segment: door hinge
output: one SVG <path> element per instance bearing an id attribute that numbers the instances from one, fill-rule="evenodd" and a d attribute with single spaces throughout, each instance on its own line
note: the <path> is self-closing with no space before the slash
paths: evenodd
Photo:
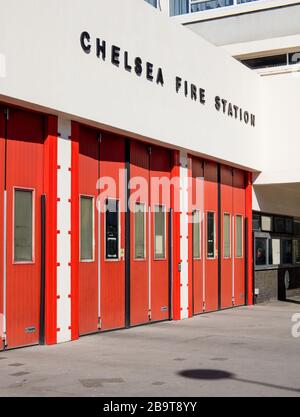
<path id="1" fill-rule="evenodd" d="M 235 306 L 235 298 L 233 296 L 232 301 L 232 305 Z"/>
<path id="2" fill-rule="evenodd" d="M 102 133 L 99 133 L 98 136 L 98 140 L 101 144 L 102 140 Z"/>
<path id="3" fill-rule="evenodd" d="M 149 155 L 153 154 L 152 153 L 152 149 L 149 145 L 148 150 Z"/>
<path id="4" fill-rule="evenodd" d="M 148 312 L 148 318 L 150 322 L 152 319 L 152 313 L 150 309 Z"/>
<path id="5" fill-rule="evenodd" d="M 206 303 L 207 302 L 203 301 L 203 311 L 206 311 Z"/>

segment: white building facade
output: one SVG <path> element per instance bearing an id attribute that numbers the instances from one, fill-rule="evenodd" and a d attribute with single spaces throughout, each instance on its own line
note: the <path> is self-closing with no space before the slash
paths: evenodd
<path id="1" fill-rule="evenodd" d="M 291 132 L 296 124 L 296 99 L 289 96 L 298 79 L 293 71 L 298 64 L 284 65 L 279 74 L 273 69 L 252 70 L 238 61 L 262 57 L 262 47 L 274 56 L 273 36 L 252 39 L 243 21 L 244 34 L 233 43 L 226 21 L 233 18 L 236 24 L 255 13 L 282 13 L 286 8 L 269 8 L 266 1 L 232 5 L 211 10 L 170 17 L 168 1 L 152 2 L 158 11 L 142 0 L 103 2 L 98 0 L 28 1 L 24 4 L 14 0 L 8 3 L 0 1 L 0 123 L 1 170 L 0 229 L 0 308 L 3 349 L 41 343 L 53 344 L 77 339 L 81 335 L 166 320 L 187 318 L 197 314 L 248 304 L 268 298 L 284 284 L 284 293 L 296 283 L 300 244 L 297 238 L 299 172 L 296 163 L 298 144 Z M 224 26 L 224 37 L 221 43 L 216 29 L 218 25 Z M 286 35 L 294 41 L 292 53 L 297 49 L 295 33 Z M 253 246 L 254 250 L 255 278 L 253 283 Z M 286 60 L 291 50 L 285 46 Z M 190 7 L 204 2 L 189 2 Z M 282 39 L 281 53 L 287 39 Z M 252 241 L 252 219 L 255 233 Z"/>

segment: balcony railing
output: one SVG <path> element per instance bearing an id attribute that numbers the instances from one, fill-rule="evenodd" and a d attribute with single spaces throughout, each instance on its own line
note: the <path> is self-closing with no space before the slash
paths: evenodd
<path id="1" fill-rule="evenodd" d="M 213 9 L 220 8 L 237 5 L 250 2 L 256 1 L 258 0 L 207 0 L 203 1 L 195 0 L 170 0 L 170 15 L 173 16 L 184 14 L 192 13 L 201 11 L 205 11 Z"/>

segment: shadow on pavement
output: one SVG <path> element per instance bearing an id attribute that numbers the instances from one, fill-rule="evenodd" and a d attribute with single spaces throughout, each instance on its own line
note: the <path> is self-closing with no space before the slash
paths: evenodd
<path id="1" fill-rule="evenodd" d="M 249 380 L 245 379 L 237 378 L 235 374 L 225 371 L 221 370 L 209 369 L 187 369 L 189 370 L 184 370 L 178 373 L 179 376 L 192 379 L 207 380 L 230 380 L 244 383 L 249 384 L 258 385 L 270 388 L 288 391 L 295 392 L 300 394 L 300 388 L 296 388 L 288 387 L 272 384 L 256 381 Z"/>

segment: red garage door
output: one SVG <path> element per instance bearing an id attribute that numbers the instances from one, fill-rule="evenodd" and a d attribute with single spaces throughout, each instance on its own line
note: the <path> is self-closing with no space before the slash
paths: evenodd
<path id="1" fill-rule="evenodd" d="M 100 294 L 99 289 L 99 266 L 98 235 L 99 231 L 98 224 L 98 210 L 96 210 L 97 192 L 96 184 L 99 177 L 100 161 L 100 147 L 99 134 L 94 130 L 80 125 L 79 156 L 79 220 L 80 226 L 79 247 L 79 335 L 97 332 L 100 317 L 99 298 Z"/>
<path id="2" fill-rule="evenodd" d="M 102 330 L 121 328 L 125 326 L 125 172 L 125 140 L 117 136 L 106 133 L 102 135 L 100 149 L 100 178 L 109 178 L 112 182 L 112 186 L 107 188 L 106 195 L 105 207 L 101 207 L 100 235 L 101 247 L 101 285 L 100 289 L 101 299 L 101 314 Z"/>
<path id="3" fill-rule="evenodd" d="M 203 284 L 204 270 L 205 248 L 203 243 L 204 231 L 203 219 L 204 203 L 204 163 L 201 159 L 191 158 L 192 192 L 192 199 L 190 202 L 190 206 L 189 211 L 192 215 L 192 221 L 189 225 L 189 236 L 191 236 L 189 248 L 189 259 L 193 260 L 189 264 L 189 274 L 192 278 L 193 292 L 193 315 L 203 313 L 204 309 L 204 282 Z"/>
<path id="4" fill-rule="evenodd" d="M 131 253 L 130 278 L 130 325 L 136 325 L 149 322 L 149 297 L 150 293 L 149 288 L 149 227 L 149 198 L 148 200 L 150 173 L 150 156 L 149 147 L 144 144 L 136 142 L 131 142 L 130 149 L 130 169 L 131 183 L 133 187 L 131 197 L 130 229 Z M 133 192 L 137 185 L 144 182 L 144 188 L 138 188 L 142 191 L 134 198 Z"/>
<path id="5" fill-rule="evenodd" d="M 234 305 L 238 306 L 246 304 L 245 272 L 245 227 L 246 205 L 245 178 L 245 172 L 234 168 L 233 185 L 233 204 L 234 226 L 234 278 Z"/>
<path id="6" fill-rule="evenodd" d="M 125 140 L 117 136 L 80 126 L 79 135 L 79 270 L 79 334 L 85 334 L 95 332 L 99 330 L 109 330 L 125 327 L 125 173 Z M 97 185 L 98 178 L 100 181 Z"/>
<path id="7" fill-rule="evenodd" d="M 170 184 L 171 156 L 168 150 L 154 146 L 150 146 L 132 141 L 130 151 L 130 174 L 133 191 L 131 198 L 131 225 L 130 229 L 131 253 L 130 276 L 130 325 L 136 325 L 153 321 L 167 320 L 170 314 L 169 310 L 170 306 L 169 261 L 170 257 L 169 246 L 170 194 Z M 137 184 L 145 185 L 139 188 L 143 192 L 134 193 Z"/>
<path id="8" fill-rule="evenodd" d="M 205 311 L 213 311 L 218 309 L 218 254 L 217 250 L 218 246 L 218 168 L 216 163 L 208 161 L 206 161 L 204 168 L 204 179 L 205 177 L 204 194 L 205 220 L 204 242 L 206 255 L 205 258 L 205 284 L 204 293 Z"/>
<path id="9" fill-rule="evenodd" d="M 170 300 L 169 299 L 169 257 L 171 256 L 169 248 L 169 231 L 170 201 L 170 184 L 171 156 L 170 151 L 162 148 L 152 147 L 151 151 L 150 170 L 151 185 L 150 198 L 151 215 L 150 234 L 151 238 L 150 245 L 151 252 L 150 257 L 151 265 L 150 269 L 151 277 L 151 296 L 150 301 L 151 321 L 167 320 L 169 317 Z M 161 182 L 161 186 L 156 186 L 159 182 Z"/>
<path id="10" fill-rule="evenodd" d="M 222 241 L 221 252 L 221 308 L 229 308 L 233 306 L 234 299 L 233 284 L 233 267 L 234 263 L 233 242 L 233 168 L 229 167 L 221 166 L 221 243 Z"/>
<path id="11" fill-rule="evenodd" d="M 43 155 L 44 133 L 44 119 L 36 114 L 16 109 L 10 109 L 7 125 L 6 179 L 7 191 L 7 247 L 6 268 L 7 286 L 6 290 L 7 310 L 7 348 L 9 348 L 39 343 L 40 319 L 41 257 L 41 198 L 43 191 Z"/>

